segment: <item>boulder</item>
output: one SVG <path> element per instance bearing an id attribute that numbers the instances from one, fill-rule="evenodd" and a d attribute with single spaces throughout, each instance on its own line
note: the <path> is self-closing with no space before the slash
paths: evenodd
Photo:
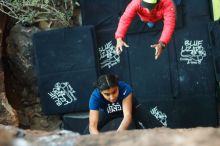
<path id="1" fill-rule="evenodd" d="M 0 124 L 9 125 L 18 126 L 18 119 L 16 111 L 14 110 L 8 102 L 8 101 L 3 91 L 1 94 L 0 92 Z"/>
<path id="2" fill-rule="evenodd" d="M 40 103 L 40 99 L 38 93 L 37 77 L 36 74 L 35 65 L 34 52 L 32 44 L 32 35 L 35 33 L 40 31 L 40 29 L 34 26 L 28 27 L 23 26 L 17 23 L 10 31 L 9 35 L 7 38 L 7 44 L 5 62 L 5 87 L 8 99 L 10 103 L 16 110 L 18 114 L 19 123 L 19 127 L 26 129 L 27 128 L 31 129 L 44 130 L 49 130 L 47 131 L 58 129 L 61 123 L 60 116 L 45 116 L 42 112 Z"/>

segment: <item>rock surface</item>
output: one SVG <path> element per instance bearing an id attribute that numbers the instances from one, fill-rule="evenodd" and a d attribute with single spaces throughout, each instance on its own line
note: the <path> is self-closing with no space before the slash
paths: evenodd
<path id="1" fill-rule="evenodd" d="M 220 128 L 204 128 L 182 129 L 177 129 L 159 128 L 144 130 L 135 130 L 119 132 L 109 132 L 96 135 L 90 135 L 80 136 L 79 134 L 68 131 L 57 131 L 51 132 L 39 131 L 23 130 L 15 128 L 10 126 L 6 126 L 0 125 L 0 145 L 4 143 L 5 144 L 10 144 L 13 146 L 74 146 L 220 146 Z"/>
<path id="2" fill-rule="evenodd" d="M 2 55 L 3 49 L 3 37 L 4 31 L 7 21 L 7 16 L 1 13 L 0 14 L 0 47 L 0 123 L 3 124 L 9 125 L 18 126 L 18 120 L 16 111 L 12 108 L 10 104 L 9 104 L 5 94 L 4 73 L 2 58 L 3 54 Z"/>
<path id="3" fill-rule="evenodd" d="M 26 129 L 26 128 L 30 129 L 45 130 L 49 131 L 54 130 L 59 128 L 61 121 L 59 116 L 45 116 L 42 112 L 40 101 L 38 94 L 38 90 L 36 73 L 35 69 L 34 52 L 32 44 L 32 35 L 35 33 L 41 31 L 37 27 L 31 26 L 33 27 L 25 27 L 21 25 L 17 24 L 11 29 L 8 37 L 7 38 L 7 44 L 5 62 L 5 84 L 7 96 L 9 102 L 16 110 L 18 114 L 19 123 L 19 127 Z"/>
<path id="4" fill-rule="evenodd" d="M 90 136 L 81 136 L 76 146 L 130 146 L 219 146 L 220 144 L 220 129 L 210 128 L 205 128 L 183 129 L 179 129 L 173 130 L 175 129 L 159 128 L 155 128 L 157 129 L 142 130 L 138 130 L 119 132 L 121 133 L 110 132 L 105 134 Z"/>
<path id="5" fill-rule="evenodd" d="M 74 146 L 76 142 L 76 140 L 79 136 L 79 134 L 64 130 L 60 131 L 49 132 L 32 130 L 24 130 L 16 128 L 10 126 L 6 126 L 0 125 L 0 146 L 6 146 L 4 145 L 11 146 Z"/>
<path id="6" fill-rule="evenodd" d="M 0 122 L 1 124 L 10 125 L 18 126 L 18 122 L 19 124 L 16 111 L 14 110 L 8 102 L 8 101 L 3 91 L 1 94 L 0 92 Z"/>

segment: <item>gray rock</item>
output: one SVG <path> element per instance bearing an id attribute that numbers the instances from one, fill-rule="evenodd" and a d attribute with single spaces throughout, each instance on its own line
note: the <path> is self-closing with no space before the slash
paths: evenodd
<path id="1" fill-rule="evenodd" d="M 220 144 L 220 129 L 218 128 L 205 128 L 183 129 L 176 129 L 160 128 L 156 128 L 154 129 L 138 130 L 118 132 L 110 132 L 102 134 L 89 136 L 91 135 L 83 136 L 81 136 L 76 146 L 131 146 L 219 146 Z"/>
<path id="2" fill-rule="evenodd" d="M 27 128 L 32 129 L 52 131 L 51 130 L 59 129 L 61 121 L 59 116 L 45 116 L 42 112 L 41 106 L 40 104 L 40 100 L 38 96 L 38 89 L 36 73 L 35 69 L 34 52 L 32 44 L 32 35 L 41 30 L 36 27 L 32 26 L 33 27 L 25 27 L 17 24 L 10 30 L 10 34 L 7 38 L 6 60 L 5 81 L 7 97 L 13 107 L 17 107 L 16 108 L 18 114 L 19 122 L 19 126 L 26 129 Z"/>
<path id="3" fill-rule="evenodd" d="M 3 92 L 1 93 L 0 94 L 0 124 L 9 125 L 18 126 L 18 119 L 16 111 L 12 108 L 10 104 L 9 104 L 4 92 Z"/>
<path id="4" fill-rule="evenodd" d="M 8 62 L 10 70 L 14 73 L 15 78 L 19 80 L 21 84 L 25 84 L 23 85 L 29 86 L 30 91 L 32 86 L 37 84 L 36 83 L 36 74 L 34 70 L 34 60 L 33 56 L 32 37 L 33 34 L 39 31 L 40 30 L 36 27 L 24 27 L 20 25 L 16 25 L 10 30 L 10 34 L 7 38 L 7 51 L 6 49 L 7 54 Z"/>
<path id="5" fill-rule="evenodd" d="M 23 144 L 23 146 L 220 146 L 220 128 L 210 128 L 212 127 L 202 128 L 201 127 L 190 129 L 178 129 L 160 128 L 141 130 L 134 130 L 119 132 L 111 132 L 103 133 L 96 135 L 87 135 L 81 136 L 77 133 L 72 132 L 63 130 L 59 131 L 48 132 L 36 130 L 24 130 L 9 126 L 0 125 L 0 144 L 4 143 L 17 144 L 16 146 L 19 146 L 19 144 Z"/>
<path id="6" fill-rule="evenodd" d="M 42 131 L 24 130 L 9 126 L 0 125 L 0 145 L 5 144 L 5 145 L 14 146 L 73 146 L 76 144 L 77 140 L 80 135 L 78 133 L 74 133 L 69 131 L 64 130 L 58 131 L 48 132 Z"/>

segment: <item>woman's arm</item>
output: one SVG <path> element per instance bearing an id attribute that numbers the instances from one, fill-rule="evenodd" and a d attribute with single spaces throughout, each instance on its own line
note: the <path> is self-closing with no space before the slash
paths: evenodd
<path id="1" fill-rule="evenodd" d="M 119 38 L 124 39 L 125 36 L 130 25 L 134 18 L 137 14 L 137 11 L 140 4 L 139 5 L 138 1 L 131 1 L 126 8 L 124 12 L 119 21 L 117 29 L 115 33 L 115 39 L 117 40 Z"/>
<path id="2" fill-rule="evenodd" d="M 164 22 L 163 30 L 160 37 L 159 42 L 163 42 L 166 46 L 171 39 L 174 32 L 175 27 L 176 23 L 176 8 L 174 2 L 172 0 L 168 0 L 166 1 L 165 1 L 163 5 L 164 5 L 163 12 L 164 10 L 164 20 L 163 24 Z"/>
<path id="3" fill-rule="evenodd" d="M 122 104 L 123 108 L 123 113 L 124 117 L 117 131 L 120 131 L 127 130 L 132 120 L 132 93 L 131 93 L 123 100 Z"/>
<path id="4" fill-rule="evenodd" d="M 117 29 L 115 33 L 116 45 L 116 52 L 118 55 L 123 51 L 123 47 L 129 47 L 129 46 L 125 41 L 124 43 L 124 38 L 131 23 L 134 18 L 137 14 L 137 11 L 138 5 L 137 1 L 131 1 L 128 5 L 125 11 L 121 17 L 119 21 Z"/>
<path id="5" fill-rule="evenodd" d="M 95 110 L 90 110 L 89 117 L 89 130 L 90 134 L 98 134 L 99 133 L 98 128 L 99 113 L 99 111 Z"/>

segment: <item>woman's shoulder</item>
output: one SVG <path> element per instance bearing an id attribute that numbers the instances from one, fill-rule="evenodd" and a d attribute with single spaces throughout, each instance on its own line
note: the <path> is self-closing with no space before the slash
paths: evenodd
<path id="1" fill-rule="evenodd" d="M 94 89 L 90 97 L 93 98 L 99 98 L 101 96 L 100 92 L 97 88 L 95 89 Z"/>
<path id="2" fill-rule="evenodd" d="M 123 91 L 126 90 L 127 90 L 132 92 L 132 87 L 127 83 L 123 81 L 118 81 L 119 90 Z"/>

